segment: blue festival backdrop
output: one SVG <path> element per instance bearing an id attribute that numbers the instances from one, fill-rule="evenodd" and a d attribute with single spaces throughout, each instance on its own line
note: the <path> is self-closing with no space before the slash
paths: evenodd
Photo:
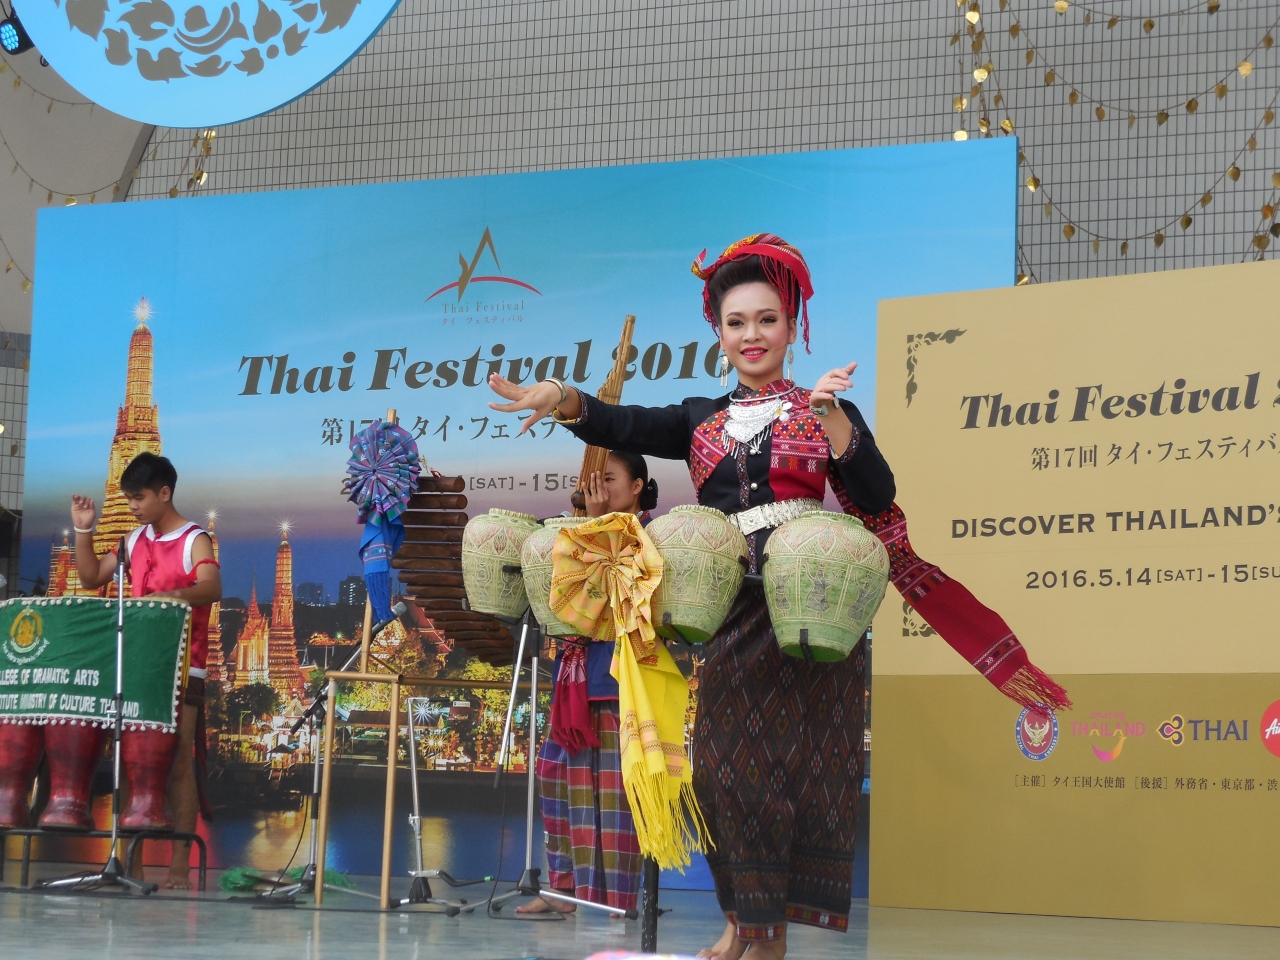
<path id="1" fill-rule="evenodd" d="M 1015 273 L 1017 146 L 1013 138 L 669 163 L 47 209 L 40 212 L 26 460 L 22 590 L 70 594 L 79 589 L 64 542 L 72 491 L 105 500 L 109 467 L 142 449 L 158 449 L 178 467 L 178 510 L 204 524 L 214 515 L 225 588 L 209 659 L 221 689 L 212 703 L 217 817 L 206 826 L 215 863 L 279 868 L 298 837 L 298 800 L 310 785 L 289 773 L 307 754 L 307 744 L 288 740 L 286 720 L 301 711 L 313 672 L 346 657 L 363 613 L 356 512 L 340 491 L 351 434 L 393 407 L 431 469 L 464 477 L 471 515 L 497 505 L 545 516 L 565 510 L 582 458 L 582 444 L 548 419 L 520 437 L 518 418 L 488 409 L 490 371 L 526 383 L 551 374 L 594 393 L 610 368 L 625 314 L 637 317 L 623 403 L 661 404 L 724 392 L 712 373 L 718 349 L 689 263 L 753 232 L 775 232 L 803 250 L 813 271 L 812 354 L 797 349 L 794 378 L 806 385 L 837 364 L 859 361 L 851 398 L 874 425 L 876 304 L 879 299 L 1008 285 Z M 491 762 L 505 694 L 422 704 L 433 733 L 420 748 L 427 770 L 466 794 Z M 505 836 L 504 875 L 516 876 L 524 851 L 518 813 L 502 828 L 473 803 L 451 811 L 443 790 L 427 830 L 428 864 L 460 874 L 490 874 Z M 377 873 L 381 786 L 352 791 L 331 835 L 330 865 L 355 873 Z M 499 675 L 467 658 L 421 618 L 392 637 L 418 669 L 476 678 Z M 376 778 L 378 741 L 386 752 L 386 702 L 380 731 L 353 712 L 339 745 L 352 784 Z M 693 499 L 684 464 L 653 462 L 662 511 Z M 377 711 L 382 693 L 354 690 L 346 693 L 352 710 Z M 408 869 L 412 837 L 398 824 L 396 870 Z M 117 499 L 100 529 L 128 528 Z M 709 887 L 703 865 L 682 882 Z"/>

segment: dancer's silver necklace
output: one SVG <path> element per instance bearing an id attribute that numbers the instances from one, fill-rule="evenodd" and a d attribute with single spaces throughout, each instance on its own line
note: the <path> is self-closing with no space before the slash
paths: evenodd
<path id="1" fill-rule="evenodd" d="M 753 398 L 745 400 L 731 399 L 727 420 L 724 429 L 727 439 L 726 448 L 732 450 L 732 443 L 745 445 L 752 455 L 759 454 L 775 420 L 784 422 L 790 419 L 792 403 L 784 399 L 784 395 L 775 394 L 764 398 Z"/>

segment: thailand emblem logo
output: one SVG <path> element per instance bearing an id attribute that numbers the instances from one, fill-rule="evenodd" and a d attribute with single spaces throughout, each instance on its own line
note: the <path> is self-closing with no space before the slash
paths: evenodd
<path id="1" fill-rule="evenodd" d="M 84 96 L 126 117 L 156 125 L 187 128 L 227 124 L 268 112 L 301 96 L 336 72 L 368 42 L 398 5 L 399 0 L 147 0 L 69 0 L 22 4 L 21 21 L 41 54 Z"/>
<path id="2" fill-rule="evenodd" d="M 42 635 L 43 625 L 42 618 L 36 610 L 27 607 L 17 614 L 10 627 L 7 640 L 4 646 L 6 656 L 13 662 L 21 665 L 31 662 L 41 655 L 49 641 Z"/>
<path id="3" fill-rule="evenodd" d="M 1019 715 L 1015 727 L 1015 739 L 1020 750 L 1026 758 L 1035 761 L 1045 760 L 1053 751 L 1059 739 L 1059 728 L 1057 719 L 1052 713 L 1042 709 L 1024 708 Z"/>

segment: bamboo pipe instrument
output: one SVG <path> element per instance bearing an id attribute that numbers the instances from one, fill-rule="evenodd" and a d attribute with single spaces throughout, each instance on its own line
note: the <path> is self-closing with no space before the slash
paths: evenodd
<path id="1" fill-rule="evenodd" d="M 615 405 L 620 401 L 625 380 L 635 323 L 635 315 L 626 315 L 619 344 L 616 352 L 613 366 L 596 397 L 604 402 Z M 592 473 L 604 471 L 609 451 L 602 447 L 587 445 L 577 487 L 571 498 L 575 517 L 586 517 L 585 496 L 585 487 Z"/>

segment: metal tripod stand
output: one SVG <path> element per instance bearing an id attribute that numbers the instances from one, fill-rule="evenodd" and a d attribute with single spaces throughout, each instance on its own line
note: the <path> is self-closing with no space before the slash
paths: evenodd
<path id="1" fill-rule="evenodd" d="M 492 876 L 473 880 L 458 880 L 445 871 L 425 868 L 422 845 L 422 827 L 417 762 L 415 713 L 417 701 L 427 701 L 429 698 L 413 697 L 406 700 L 406 711 L 409 739 L 408 749 L 410 765 L 412 812 L 409 819 L 415 838 L 416 869 L 409 872 L 412 880 L 408 897 L 399 901 L 400 905 L 419 904 L 431 904 L 445 907 L 446 916 L 455 916 L 460 912 L 472 913 L 479 904 L 470 904 L 464 899 L 453 900 L 434 896 L 430 882 L 434 879 L 441 880 L 452 887 L 463 887 L 492 881 Z"/>
<path id="2" fill-rule="evenodd" d="M 636 910 L 626 910 L 578 898 L 540 885 L 540 869 L 533 866 L 534 831 L 536 796 L 538 669 L 541 628 L 535 625 L 533 643 L 530 647 L 530 663 L 529 740 L 527 756 L 527 787 L 526 850 L 524 870 L 515 888 L 492 898 L 489 902 L 492 909 L 499 910 L 509 901 L 522 896 L 539 897 L 602 911 L 635 920 L 638 915 Z M 513 670 L 512 687 L 498 763 L 498 777 L 504 768 L 511 736 L 516 692 L 532 615 L 527 610 L 522 619 L 522 626 Z"/>
<path id="3" fill-rule="evenodd" d="M 291 904 L 299 894 L 315 893 L 317 883 L 318 835 L 317 828 L 322 766 L 329 759 L 321 754 L 319 725 L 325 720 L 326 710 L 336 708 L 337 681 L 330 681 L 318 694 L 304 715 L 293 726 L 289 732 L 296 734 L 304 723 L 309 724 L 311 753 L 313 764 L 313 782 L 309 805 L 309 853 L 308 860 L 298 881 L 289 885 L 275 888 L 255 895 L 252 899 Z M 323 890 L 379 899 L 359 890 L 323 882 Z M 340 669 L 350 669 L 362 652 L 358 647 Z"/>
<path id="4" fill-rule="evenodd" d="M 116 664 L 115 692 L 111 702 L 113 721 L 113 771 L 111 839 L 107 862 L 101 870 L 95 873 L 83 874 L 37 883 L 35 888 L 48 890 L 93 888 L 113 886 L 148 895 L 158 890 L 158 885 L 133 878 L 125 873 L 120 859 L 121 755 L 123 726 L 124 616 L 124 572 L 127 553 L 123 540 L 117 549 L 117 561 L 114 579 L 117 595 Z"/>

